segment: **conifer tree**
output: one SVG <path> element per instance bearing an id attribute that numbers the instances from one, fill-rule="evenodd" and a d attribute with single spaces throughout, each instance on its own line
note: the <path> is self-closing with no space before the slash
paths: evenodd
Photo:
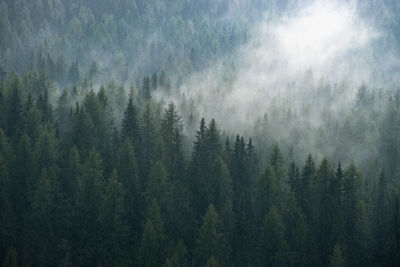
<path id="1" fill-rule="evenodd" d="M 290 165 L 288 175 L 288 183 L 290 190 L 294 193 L 297 198 L 299 193 L 300 179 L 299 169 L 296 165 L 295 162 L 292 162 Z"/>
<path id="2" fill-rule="evenodd" d="M 31 141 L 36 141 L 40 133 L 41 117 L 40 119 L 41 114 L 36 105 L 33 104 L 33 99 L 31 94 L 29 93 L 23 109 L 22 116 L 23 131 L 30 137 Z"/>
<path id="3" fill-rule="evenodd" d="M 158 200 L 160 211 L 163 216 L 165 216 L 171 212 L 171 184 L 168 178 L 166 170 L 162 162 L 158 161 L 153 167 L 149 175 L 148 181 L 146 187 L 145 195 L 147 203 L 151 204 L 154 199 Z"/>
<path id="4" fill-rule="evenodd" d="M 270 162 L 270 164 L 272 168 L 275 173 L 275 175 L 280 185 L 283 181 L 284 175 L 284 168 L 283 163 L 284 165 L 284 160 L 279 147 L 280 146 L 276 145 L 274 147 L 273 145 L 272 152 Z"/>
<path id="5" fill-rule="evenodd" d="M 136 148 L 138 153 L 139 152 L 141 140 L 140 136 L 140 132 L 135 105 L 134 107 L 133 102 L 132 98 L 129 98 L 129 101 L 122 120 L 122 124 L 121 135 L 123 141 L 127 138 L 128 138 L 132 141 L 135 146 L 135 150 Z"/>
<path id="6" fill-rule="evenodd" d="M 146 101 L 150 100 L 151 96 L 151 83 L 150 78 L 149 76 L 145 76 L 143 79 L 142 89 L 142 93 L 143 97 Z"/>
<path id="7" fill-rule="evenodd" d="M 125 213 L 125 199 L 124 201 L 125 193 L 123 184 L 118 181 L 117 172 L 114 170 L 105 187 L 104 193 L 99 216 L 99 220 L 102 230 L 102 240 L 100 251 L 101 255 L 101 264 L 105 266 L 123 266 L 127 264 L 127 256 L 124 252 L 125 250 L 128 227 L 124 221 Z"/>
<path id="8" fill-rule="evenodd" d="M 280 215 L 275 207 L 276 206 L 272 206 L 267 214 L 265 215 L 264 220 L 261 226 L 259 234 L 257 257 L 257 264 L 260 266 L 280 266 L 284 264 L 287 247 L 287 245 L 284 234 L 285 234 L 285 229 Z"/>
<path id="9" fill-rule="evenodd" d="M 142 130 L 141 128 L 142 144 L 143 144 L 141 156 L 139 157 L 138 161 L 140 168 L 139 172 L 142 182 L 146 180 L 153 165 L 157 156 L 159 161 L 164 159 L 164 149 L 163 144 L 158 147 L 162 147 L 156 152 L 156 140 L 159 140 L 161 143 L 161 138 L 157 138 L 156 128 L 154 124 L 153 111 L 152 111 L 150 103 L 146 103 L 142 119 Z"/>
<path id="10" fill-rule="evenodd" d="M 217 213 L 213 204 L 210 204 L 208 210 L 203 218 L 203 222 L 201 227 L 196 241 L 195 256 L 196 262 L 196 266 L 201 266 L 206 265 L 211 256 L 215 256 L 218 261 L 226 261 L 226 256 L 227 246 L 226 241 L 223 235 L 220 231 L 220 223 L 218 213 Z"/>
<path id="11" fill-rule="evenodd" d="M 165 165 L 172 181 L 179 179 L 182 179 L 183 169 L 183 133 L 182 135 L 183 128 L 180 117 L 177 112 L 176 107 L 173 103 L 170 103 L 166 109 L 165 109 L 161 123 L 161 137 L 162 135 L 166 156 L 167 154 Z"/>
<path id="12" fill-rule="evenodd" d="M 21 87 L 21 83 L 17 75 L 13 73 L 8 86 L 8 91 L 9 95 L 7 101 L 8 105 L 6 115 L 6 126 L 5 130 L 8 137 L 16 143 L 19 139 L 21 134 L 22 114 L 22 107 L 20 93 Z"/>
<path id="13" fill-rule="evenodd" d="M 98 263 L 97 253 L 99 253 L 99 247 L 101 238 L 99 220 L 100 209 L 99 204 L 102 200 L 104 181 L 102 167 L 102 162 L 99 155 L 95 149 L 92 149 L 89 154 L 83 166 L 83 172 L 78 182 L 79 186 L 74 224 L 75 234 L 81 237 L 77 243 L 75 248 L 77 252 L 76 258 L 76 262 L 81 265 L 92 265 Z"/>
<path id="14" fill-rule="evenodd" d="M 261 223 L 265 215 L 273 205 L 278 205 L 278 182 L 276 178 L 275 173 L 269 164 L 265 169 L 264 173 L 260 176 L 257 182 L 255 196 L 256 213 L 256 217 L 257 223 Z"/>
<path id="15" fill-rule="evenodd" d="M 33 195 L 31 216 L 30 217 L 30 221 L 32 226 L 30 236 L 30 240 L 37 240 L 34 244 L 30 255 L 32 262 L 33 262 L 41 266 L 49 266 L 56 260 L 54 259 L 55 253 L 55 243 L 56 239 L 54 225 L 54 208 L 56 194 L 56 190 L 54 182 L 48 175 L 46 168 L 43 168 L 34 190 Z M 43 238 L 43 236 L 47 236 L 49 238 Z"/>
<path id="16" fill-rule="evenodd" d="M 141 239 L 139 249 L 138 260 L 141 266 L 145 266 L 152 267 L 161 266 L 165 258 L 165 241 L 164 224 L 161 215 L 157 200 L 155 198 L 150 205 L 148 209 L 147 214 L 145 221 L 144 228 Z"/>
<path id="17" fill-rule="evenodd" d="M 140 182 L 138 175 L 138 167 L 134 151 L 133 145 L 129 138 L 126 138 L 120 149 L 118 159 L 119 159 L 118 164 L 119 181 L 123 184 L 125 192 L 124 204 L 126 208 L 127 221 L 133 230 L 138 230 L 140 218 L 141 218 L 139 210 L 143 210 L 143 203 L 142 199 L 143 197 L 141 194 L 143 186 Z"/>
<path id="18" fill-rule="evenodd" d="M 312 205 L 311 201 L 312 189 L 315 178 L 315 171 L 316 173 L 314 161 L 311 155 L 311 153 L 307 158 L 305 165 L 302 170 L 300 181 L 299 192 L 297 197 L 301 208 L 302 208 L 303 212 L 308 220 L 311 218 L 311 205 Z"/>
<path id="19" fill-rule="evenodd" d="M 342 208 L 344 223 L 344 230 L 345 242 L 343 245 L 345 251 L 347 252 L 345 256 L 349 264 L 353 265 L 363 263 L 365 259 L 363 247 L 364 239 L 361 222 L 365 219 L 364 216 L 361 204 L 361 198 L 363 182 L 363 178 L 358 168 L 352 163 L 346 169 L 344 173 L 343 192 L 343 208 Z"/>
<path id="20" fill-rule="evenodd" d="M 282 210 L 282 221 L 285 227 L 285 238 L 287 242 L 287 246 L 288 250 L 286 262 L 288 266 L 307 266 L 311 265 L 310 256 L 311 252 L 309 227 L 306 222 L 306 219 L 299 206 L 296 200 L 293 192 L 288 192 L 284 200 Z"/>
<path id="21" fill-rule="evenodd" d="M 49 99 L 48 92 L 47 87 L 42 95 L 41 93 L 37 102 L 37 106 L 41 113 L 41 120 L 43 124 L 51 123 L 53 120 L 53 114 L 52 107 L 49 101 Z"/>

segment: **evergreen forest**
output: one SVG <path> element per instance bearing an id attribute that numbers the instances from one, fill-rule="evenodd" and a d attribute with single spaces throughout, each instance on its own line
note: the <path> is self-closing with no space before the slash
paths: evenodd
<path id="1" fill-rule="evenodd" d="M 228 266 L 400 266 L 400 4 L 390 0 L 363 1 L 263 0 L 0 0 L 0 266 L 69 266 L 219 267 Z"/>

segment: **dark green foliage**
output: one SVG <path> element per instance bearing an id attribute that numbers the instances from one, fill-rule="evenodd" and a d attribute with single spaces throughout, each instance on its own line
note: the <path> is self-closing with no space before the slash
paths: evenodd
<path id="1" fill-rule="evenodd" d="M 316 163 L 310 154 L 300 169 L 293 161 L 288 167 L 278 144 L 269 151 L 239 135 L 233 139 L 220 129 L 213 118 L 209 123 L 202 119 L 191 148 L 189 144 L 191 136 L 184 135 L 183 122 L 175 105 L 171 103 L 163 110 L 165 104 L 151 99 L 144 104 L 139 94 L 132 89 L 132 97 L 127 103 L 124 116 L 120 106 L 117 112 L 113 105 L 124 100 L 111 98 L 107 90 L 119 90 L 116 84 L 75 96 L 63 91 L 53 107 L 51 86 L 40 80 L 40 74 L 29 74 L 22 83 L 16 75 L 12 75 L 4 92 L 7 101 L 3 101 L 5 131 L 0 129 L 0 257 L 4 265 L 58 266 L 329 266 L 358 266 L 362 265 L 397 266 L 399 262 L 400 234 L 399 197 L 395 164 L 383 164 L 389 171 L 373 170 L 374 175 L 362 172 L 355 164 L 349 164 L 343 170 L 340 162 L 335 170 L 327 157 Z M 157 75 L 157 87 L 163 87 L 166 78 Z M 73 99 L 81 99 L 81 103 L 71 110 Z M 155 90 L 155 75 L 150 80 L 150 89 Z M 265 151 L 264 161 L 260 162 L 259 151 Z M 389 153 L 384 155 L 395 162 L 396 156 Z M 184 157 L 192 149 L 191 158 Z M 374 166 L 381 166 L 378 159 Z"/>
<path id="2" fill-rule="evenodd" d="M 68 72 L 68 78 L 69 82 L 70 82 L 75 85 L 79 84 L 81 79 L 81 76 L 79 67 L 78 60 L 75 60 L 71 65 Z"/>
<path id="3" fill-rule="evenodd" d="M 11 247 L 8 251 L 6 256 L 5 258 L 2 266 L 7 267 L 15 267 L 19 266 L 18 263 L 17 256 L 17 252 L 15 248 L 13 247 Z"/>
<path id="4" fill-rule="evenodd" d="M 285 239 L 285 229 L 280 215 L 275 207 L 276 206 L 272 206 L 269 211 L 265 216 L 258 233 L 257 258 L 257 264 L 260 266 L 279 266 L 283 265 L 286 258 L 287 243 Z"/>
<path id="5" fill-rule="evenodd" d="M 280 183 L 282 182 L 284 174 L 284 165 L 283 167 L 284 162 L 283 157 L 280 151 L 280 149 L 278 145 L 275 145 L 272 149 L 270 164 L 275 174 L 275 175 L 279 182 Z"/>
<path id="6" fill-rule="evenodd" d="M 278 197 L 280 197 L 279 192 L 279 183 L 275 174 L 272 168 L 268 164 L 263 174 L 259 178 L 256 185 L 255 201 L 256 205 L 256 217 L 259 223 L 262 221 L 266 213 L 268 212 L 272 205 L 278 204 Z"/>
<path id="7" fill-rule="evenodd" d="M 183 127 L 181 123 L 181 119 L 179 116 L 175 106 L 173 103 L 170 103 L 163 113 L 163 117 L 161 123 L 161 135 L 162 137 L 166 155 L 169 155 L 165 159 L 166 167 L 168 171 L 170 177 L 172 181 L 178 180 L 182 180 L 182 176 L 184 171 L 183 152 Z"/>
<path id="8" fill-rule="evenodd" d="M 332 256 L 331 256 L 329 264 L 330 267 L 342 267 L 346 266 L 345 263 L 345 261 L 342 255 L 341 248 L 339 244 L 335 245 Z"/>
<path id="9" fill-rule="evenodd" d="M 158 204 L 158 202 L 155 198 L 150 204 L 148 208 L 146 217 L 144 221 L 144 227 L 140 242 L 138 260 L 141 266 L 145 266 L 152 267 L 161 266 L 163 261 L 166 256 L 165 251 L 166 237 L 164 231 L 164 222 L 163 222 Z"/>
<path id="10" fill-rule="evenodd" d="M 132 98 L 130 98 L 126 109 L 124 115 L 122 122 L 122 125 L 121 136 L 124 141 L 127 137 L 128 138 L 135 144 L 136 149 L 139 149 L 141 141 L 140 136 L 140 131 L 137 119 L 137 116 L 135 107 L 134 107 Z"/>
<path id="11" fill-rule="evenodd" d="M 252 112 L 241 114 L 241 100 L 229 96 L 236 89 L 248 54 L 243 55 L 241 47 L 248 48 L 248 36 L 258 35 L 257 24 L 276 14 L 302 5 L 301 1 L 157 0 L 0 0 L 0 263 L 4 266 L 400 266 L 400 88 L 379 89 L 379 72 L 373 74 L 370 85 L 361 86 L 356 94 L 346 83 L 329 84 L 328 77 L 319 83 L 307 76 L 303 83 L 307 91 L 295 81 L 280 81 L 277 85 L 287 83 L 290 94 L 284 95 L 279 87 L 271 104 L 249 106 Z M 388 40 L 375 43 L 373 47 L 397 43 L 390 55 L 398 53 L 400 5 L 393 1 L 358 1 L 366 17 L 375 17 Z M 225 100 L 233 103 L 230 113 L 212 114 Z M 202 119 L 197 133 L 195 128 L 199 118 L 211 115 L 227 119 L 218 123 L 212 118 Z M 198 82 L 208 93 L 196 95 Z M 204 85 L 201 76 L 204 70 L 211 75 Z M 384 57 L 374 54 L 375 60 L 390 65 Z M 397 77 L 395 68 L 382 76 Z M 395 88 L 395 80 L 388 80 L 387 85 Z M 272 61 L 266 74 L 277 66 Z M 260 89 L 269 85 L 260 79 Z"/>
<path id="12" fill-rule="evenodd" d="M 182 240 L 180 240 L 177 245 L 170 259 L 169 257 L 164 265 L 165 266 L 171 266 L 182 267 L 186 267 L 190 266 L 188 256 L 188 251 L 184 244 Z"/>
<path id="13" fill-rule="evenodd" d="M 74 230 L 79 238 L 74 246 L 77 246 L 76 255 L 74 260 L 81 265 L 96 265 L 98 261 L 98 256 L 100 243 L 99 242 L 101 236 L 100 231 L 102 226 L 99 224 L 100 206 L 101 202 L 102 202 L 104 182 L 102 167 L 102 163 L 99 155 L 94 148 L 89 153 L 88 157 L 83 166 L 83 171 L 78 181 L 79 187 L 77 198 L 76 208 L 74 222 Z"/>
<path id="14" fill-rule="evenodd" d="M 4 157 L 0 151 L 0 227 L 1 225 L 0 232 L 0 240 L 1 257 L 4 258 L 5 256 L 4 254 L 7 250 L 9 245 L 8 243 L 10 239 L 11 231 L 10 219 L 11 215 L 10 191 L 11 191 L 10 183 L 9 168 Z"/>
<path id="15" fill-rule="evenodd" d="M 118 156 L 119 159 L 118 166 L 119 181 L 123 184 L 123 188 L 125 192 L 124 204 L 126 209 L 126 219 L 131 227 L 137 230 L 139 226 L 139 223 L 141 215 L 139 211 L 143 209 L 142 190 L 143 186 L 140 182 L 138 175 L 138 167 L 132 143 L 129 138 L 126 138 L 124 142 L 121 146 Z"/>
<path id="16" fill-rule="evenodd" d="M 14 73 L 10 79 L 8 83 L 8 93 L 6 111 L 5 130 L 10 139 L 16 142 L 19 138 L 21 134 L 22 114 L 22 106 L 20 92 L 22 86 L 18 76 Z"/>
<path id="17" fill-rule="evenodd" d="M 29 221 L 32 226 L 29 230 L 30 234 L 29 235 L 30 240 L 36 240 L 32 245 L 32 254 L 29 256 L 36 265 L 43 266 L 51 266 L 55 261 L 54 257 L 55 253 L 56 232 L 54 220 L 55 198 L 57 194 L 57 187 L 55 177 L 50 177 L 45 167 L 43 168 L 33 191 L 32 210 L 29 219 Z M 48 238 L 43 238 L 44 235 Z"/>
<path id="18" fill-rule="evenodd" d="M 208 263 L 211 257 L 216 257 L 213 261 L 218 262 L 216 261 L 226 262 L 227 258 L 227 251 L 228 247 L 224 236 L 220 231 L 220 220 L 214 206 L 210 204 L 206 213 L 203 219 L 203 223 L 199 231 L 196 241 L 195 256 L 196 266 L 202 266 Z"/>
<path id="19" fill-rule="evenodd" d="M 127 234 L 129 229 L 124 219 L 126 210 L 125 205 L 125 196 L 124 185 L 118 181 L 117 172 L 114 170 L 105 187 L 104 192 L 103 199 L 100 206 L 99 223 L 101 226 L 101 233 L 103 241 L 101 245 L 100 252 L 101 255 L 100 264 L 104 266 L 121 266 L 128 265 L 126 249 Z"/>
<path id="20" fill-rule="evenodd" d="M 288 247 L 287 257 L 285 261 L 288 266 L 309 266 L 311 263 L 309 256 L 310 254 L 310 247 L 311 243 L 309 227 L 306 222 L 306 219 L 304 215 L 297 202 L 293 193 L 289 192 L 286 197 L 283 203 L 282 208 L 282 220 L 285 226 L 285 239 L 287 242 L 287 249 Z"/>

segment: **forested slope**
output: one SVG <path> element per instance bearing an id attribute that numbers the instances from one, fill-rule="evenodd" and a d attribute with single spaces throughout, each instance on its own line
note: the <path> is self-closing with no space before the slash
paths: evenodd
<path id="1" fill-rule="evenodd" d="M 0 0 L 0 264 L 6 266 L 400 266 L 400 91 L 397 85 L 398 17 L 399 4 L 395 1 L 370 1 L 357 4 L 360 16 L 379 28 L 379 38 L 368 44 L 368 60 L 382 71 L 357 81 L 320 76 L 310 67 L 293 76 L 279 74 L 288 70 L 289 61 L 269 62 L 273 55 L 259 53 L 275 51 L 262 49 L 277 40 L 259 37 L 265 23 L 280 23 L 304 5 L 305 1 L 243 1 L 135 0 L 102 1 L 80 0 Z M 259 56 L 269 59 L 256 61 Z"/>

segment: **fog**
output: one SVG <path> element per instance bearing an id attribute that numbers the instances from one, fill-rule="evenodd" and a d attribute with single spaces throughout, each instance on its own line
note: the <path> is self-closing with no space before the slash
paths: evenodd
<path id="1" fill-rule="evenodd" d="M 283 146 L 287 153 L 294 153 L 293 157 L 299 159 L 309 152 L 315 153 L 318 158 L 327 157 L 338 158 L 338 147 L 345 146 L 346 141 L 334 142 L 321 132 L 327 131 L 333 125 L 338 129 L 353 112 L 358 90 L 367 85 L 369 90 L 378 92 L 382 88 L 397 88 L 398 56 L 394 49 L 383 51 L 379 45 L 384 37 L 381 28 L 360 15 L 359 7 L 355 1 L 310 1 L 309 4 L 278 12 L 266 11 L 261 20 L 251 27 L 248 40 L 233 53 L 220 59 L 209 68 L 189 76 L 173 95 L 167 95 L 162 92 L 156 93 L 156 100 L 166 99 L 178 103 L 185 121 L 188 136 L 194 136 L 198 121 L 204 116 L 208 121 L 213 117 L 228 134 L 243 133 L 259 142 L 273 144 L 277 142 Z M 369 146 L 369 151 L 365 151 L 365 143 L 353 143 L 346 148 L 349 159 L 366 164 L 376 152 L 377 146 Z M 377 139 L 375 132 L 366 132 L 367 139 Z M 260 127 L 267 127 L 262 132 L 256 133 Z M 267 126 L 260 126 L 264 120 Z"/>
<path id="2" fill-rule="evenodd" d="M 299 9 L 295 12 L 285 13 L 271 20 L 269 13 L 252 31 L 248 43 L 238 49 L 234 55 L 223 59 L 210 68 L 195 74 L 189 78 L 177 92 L 201 102 L 199 110 L 200 116 L 214 117 L 226 127 L 236 129 L 239 123 L 243 127 L 247 127 L 246 122 L 250 122 L 249 118 L 254 118 L 266 112 L 271 102 L 282 101 L 289 97 L 300 97 L 299 101 L 291 102 L 292 108 L 301 103 L 318 82 L 335 84 L 346 83 L 347 90 L 346 97 L 351 97 L 355 89 L 365 83 L 371 84 L 373 74 L 378 66 L 373 57 L 374 53 L 372 44 L 379 36 L 378 31 L 358 17 L 355 6 L 348 4 L 339 4 L 332 2 L 321 2 L 317 1 L 307 6 Z"/>

